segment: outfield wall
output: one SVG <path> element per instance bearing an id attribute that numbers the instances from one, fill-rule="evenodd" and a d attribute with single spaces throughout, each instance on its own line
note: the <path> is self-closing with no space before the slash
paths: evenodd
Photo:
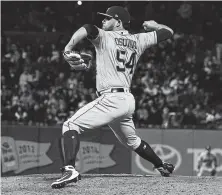
<path id="1" fill-rule="evenodd" d="M 63 164 L 62 152 L 60 145 L 61 128 L 57 127 L 39 127 L 17 126 L 2 126 L 1 135 L 1 150 L 2 176 L 7 176 L 28 174 L 41 173 L 58 173 L 60 168 Z M 222 131 L 214 130 L 195 130 L 189 129 L 185 130 L 177 129 L 138 129 L 137 131 L 139 136 L 148 142 L 163 160 L 171 162 L 176 165 L 176 169 L 175 174 L 180 175 L 196 175 L 197 161 L 198 154 L 203 150 L 206 145 L 212 145 L 213 151 L 217 155 L 218 161 L 218 175 L 222 175 Z M 82 134 L 81 137 L 80 152 L 78 153 L 76 167 L 81 173 L 101 173 L 105 174 L 112 173 L 126 173 L 149 174 L 158 174 L 152 170 L 152 164 L 146 162 L 133 152 L 128 150 L 118 142 L 112 132 L 108 128 L 91 130 Z"/>

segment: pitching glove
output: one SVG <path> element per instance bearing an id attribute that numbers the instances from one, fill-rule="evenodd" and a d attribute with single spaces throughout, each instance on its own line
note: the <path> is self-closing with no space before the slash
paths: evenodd
<path id="1" fill-rule="evenodd" d="M 80 54 L 74 51 L 65 51 L 63 54 L 65 60 L 68 62 L 72 69 L 77 70 L 86 70 L 90 68 L 92 57 L 90 54 L 84 53 L 80 53 Z"/>

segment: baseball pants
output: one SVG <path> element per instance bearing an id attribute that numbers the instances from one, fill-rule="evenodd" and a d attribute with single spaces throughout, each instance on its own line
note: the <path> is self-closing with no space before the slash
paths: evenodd
<path id="1" fill-rule="evenodd" d="M 134 150 L 140 145 L 141 139 L 136 135 L 134 123 L 132 119 L 132 115 L 135 110 L 135 100 L 133 95 L 129 92 L 117 92 L 113 93 L 103 93 L 100 97 L 81 108 L 70 118 L 64 122 L 63 127 L 63 134 L 69 130 L 76 130 L 79 134 L 84 131 L 101 127 L 105 125 L 108 125 L 114 133 L 115 135 L 122 144 L 131 149 Z"/>

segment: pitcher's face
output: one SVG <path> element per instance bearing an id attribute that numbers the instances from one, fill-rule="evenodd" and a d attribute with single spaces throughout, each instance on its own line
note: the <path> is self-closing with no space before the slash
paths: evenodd
<path id="1" fill-rule="evenodd" d="M 105 18 L 102 22 L 102 29 L 106 31 L 112 31 L 114 28 L 116 24 L 116 20 L 114 18 L 110 17 L 105 17 Z"/>

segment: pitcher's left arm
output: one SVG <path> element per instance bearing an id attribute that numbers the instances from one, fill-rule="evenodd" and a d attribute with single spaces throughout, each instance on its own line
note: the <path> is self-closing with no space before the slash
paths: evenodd
<path id="1" fill-rule="evenodd" d="M 162 24 L 158 24 L 158 23 L 152 20 L 150 21 L 145 21 L 143 24 L 144 29 L 147 31 L 152 30 L 156 32 L 157 43 L 161 42 L 170 38 L 171 38 L 174 33 L 172 29 L 171 28 L 167 26 Z"/>

